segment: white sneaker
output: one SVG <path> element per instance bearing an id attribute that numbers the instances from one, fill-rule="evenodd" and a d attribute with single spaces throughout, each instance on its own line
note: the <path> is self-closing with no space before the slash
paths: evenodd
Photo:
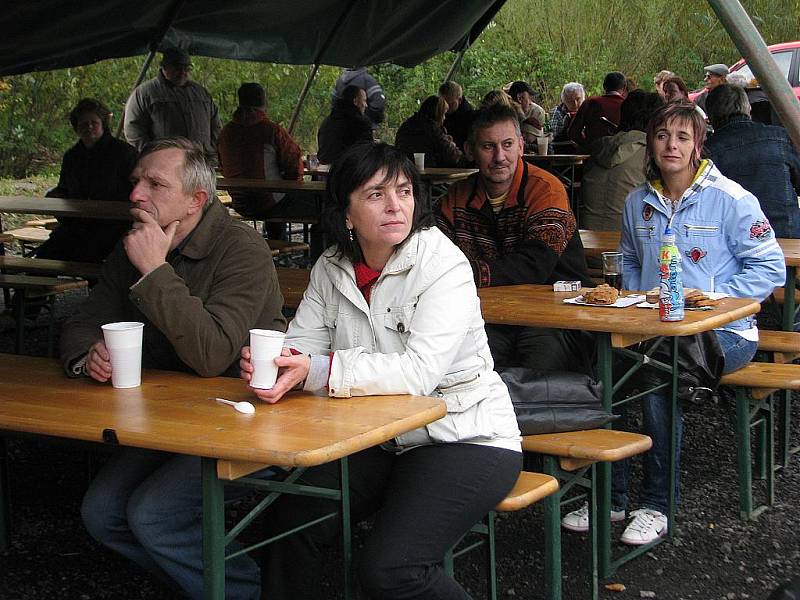
<path id="1" fill-rule="evenodd" d="M 565 515 L 562 519 L 562 527 L 568 530 L 576 532 L 587 532 L 589 529 L 589 513 L 588 502 L 585 502 L 582 507 Z M 613 522 L 618 522 L 624 520 L 626 515 L 624 511 L 617 511 L 611 510 L 609 519 Z"/>
<path id="2" fill-rule="evenodd" d="M 668 521 L 666 515 L 651 509 L 644 508 L 631 512 L 630 515 L 634 519 L 628 524 L 621 537 L 621 542 L 630 545 L 644 545 L 666 535 L 668 531 Z"/>

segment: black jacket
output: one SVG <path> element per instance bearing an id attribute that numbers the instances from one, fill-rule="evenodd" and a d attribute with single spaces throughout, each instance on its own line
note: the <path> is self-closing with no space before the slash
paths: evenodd
<path id="1" fill-rule="evenodd" d="M 369 141 L 373 140 L 371 124 L 353 105 L 343 107 L 337 105 L 323 122 L 318 132 L 318 157 L 321 163 L 331 164 L 349 147 L 363 141 Z"/>

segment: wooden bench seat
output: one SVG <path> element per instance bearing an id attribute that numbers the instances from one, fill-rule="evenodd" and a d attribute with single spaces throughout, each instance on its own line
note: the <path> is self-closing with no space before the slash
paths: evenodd
<path id="1" fill-rule="evenodd" d="M 287 254 L 305 252 L 309 251 L 310 247 L 308 243 L 282 240 L 278 240 L 266 239 L 266 241 L 273 252 L 277 252 L 279 254 Z"/>
<path id="2" fill-rule="evenodd" d="M 789 354 L 800 354 L 800 332 L 793 332 L 766 330 L 759 330 L 759 335 L 758 350 L 770 352 L 775 352 Z"/>
<path id="3" fill-rule="evenodd" d="M 776 287 L 773 291 L 772 297 L 779 304 L 784 304 L 785 300 L 785 289 L 782 287 Z M 795 306 L 800 306 L 800 290 L 795 290 Z"/>
<path id="4" fill-rule="evenodd" d="M 37 219 L 33 219 L 25 222 L 25 227 L 43 227 L 49 230 L 55 229 L 58 225 L 58 220 L 54 218 L 41 218 Z"/>
<path id="5" fill-rule="evenodd" d="M 49 239 L 50 231 L 43 227 L 23 227 L 18 229 L 8 230 L 3 233 L 10 235 L 15 240 L 23 242 L 42 243 L 48 239 Z"/>
<path id="6" fill-rule="evenodd" d="M 494 510 L 490 511 L 482 521 L 471 528 L 470 532 L 484 535 L 485 539 L 456 550 L 462 539 L 449 549 L 445 555 L 443 562 L 445 572 L 452 577 L 454 573 L 454 559 L 480 546 L 485 542 L 488 546 L 487 559 L 488 585 L 488 597 L 492 600 L 497 600 L 497 583 L 495 557 L 496 538 L 495 533 L 495 522 L 496 512 L 513 512 L 523 509 L 540 500 L 556 493 L 560 487 L 556 478 L 545 474 L 525 471 L 521 471 L 515 484 L 504 500 L 497 504 Z"/>
<path id="7" fill-rule="evenodd" d="M 94 280 L 98 279 L 102 271 L 102 265 L 100 264 L 71 261 L 65 261 L 54 259 L 45 259 L 29 257 L 7 256 L 0 256 L 0 270 L 9 271 L 23 271 L 29 273 L 51 273 Z"/>
<path id="8" fill-rule="evenodd" d="M 774 440 L 775 416 L 777 412 L 775 392 L 780 390 L 789 391 L 800 391 L 800 365 L 789 363 L 775 363 L 751 362 L 743 368 L 723 376 L 720 381 L 720 385 L 734 386 L 736 395 L 736 431 L 740 505 L 740 517 L 745 520 L 753 520 L 774 503 L 775 489 L 775 445 Z M 750 429 L 753 427 L 758 427 L 756 461 L 756 472 L 759 477 L 766 479 L 767 495 L 767 503 L 753 507 L 751 440 Z"/>

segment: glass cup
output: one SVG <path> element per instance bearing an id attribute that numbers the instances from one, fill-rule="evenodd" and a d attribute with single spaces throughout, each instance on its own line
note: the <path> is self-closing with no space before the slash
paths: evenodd
<path id="1" fill-rule="evenodd" d="M 612 287 L 616 288 L 620 292 L 622 289 L 623 281 L 622 277 L 623 255 L 621 252 L 602 252 L 602 261 L 603 275 L 605 283 Z"/>

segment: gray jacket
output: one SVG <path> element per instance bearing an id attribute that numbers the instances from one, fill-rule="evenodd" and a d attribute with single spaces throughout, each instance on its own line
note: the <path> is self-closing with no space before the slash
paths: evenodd
<path id="1" fill-rule="evenodd" d="M 138 86 L 129 97 L 125 109 L 124 131 L 127 141 L 141 151 L 142 147 L 151 140 L 167 137 L 182 136 L 202 145 L 212 162 L 216 163 L 217 141 L 221 127 L 217 107 L 208 91 L 202 86 L 190 80 L 184 86 L 178 87 L 167 80 L 160 70 L 156 77 Z"/>

